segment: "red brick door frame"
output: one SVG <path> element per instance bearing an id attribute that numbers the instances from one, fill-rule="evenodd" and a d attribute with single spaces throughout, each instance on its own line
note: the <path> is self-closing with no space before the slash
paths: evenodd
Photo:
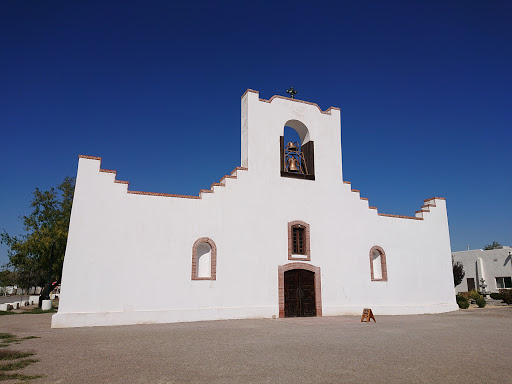
<path id="1" fill-rule="evenodd" d="M 279 308 L 279 318 L 285 318 L 285 313 L 284 309 L 285 305 L 284 294 L 284 276 L 285 272 L 295 269 L 301 269 L 313 272 L 315 275 L 315 298 L 316 316 L 321 317 L 322 315 L 321 282 L 321 277 L 320 268 L 307 263 L 298 262 L 294 262 L 279 266 L 278 267 L 278 286 Z"/>

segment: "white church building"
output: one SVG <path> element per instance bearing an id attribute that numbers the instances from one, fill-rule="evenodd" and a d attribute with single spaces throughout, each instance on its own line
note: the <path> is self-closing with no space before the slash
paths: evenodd
<path id="1" fill-rule="evenodd" d="M 101 168 L 101 157 L 80 156 L 63 272 L 59 310 L 52 318 L 52 327 L 72 327 L 250 318 L 271 318 L 360 314 L 364 308 L 371 308 L 375 315 L 437 313 L 457 310 L 452 272 L 449 232 L 445 199 L 437 197 L 427 199 L 413 217 L 381 213 L 343 179 L 342 166 L 340 109 L 332 107 L 323 112 L 317 104 L 279 96 L 261 100 L 257 91 L 247 90 L 242 97 L 241 130 L 241 165 L 197 196 L 131 191 L 127 181 L 116 180 L 116 171 Z M 154 295 L 132 288 L 142 276 L 151 283 Z M 288 143 L 284 139 L 284 127 L 294 128 L 300 140 Z M 93 293 L 89 287 L 101 287 L 101 292 Z"/>

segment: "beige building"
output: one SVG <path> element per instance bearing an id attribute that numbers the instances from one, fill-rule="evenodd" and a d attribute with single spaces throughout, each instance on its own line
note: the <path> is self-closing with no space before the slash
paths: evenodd
<path id="1" fill-rule="evenodd" d="M 456 292 L 466 292 L 474 289 L 482 291 L 482 283 L 481 279 L 484 279 L 485 290 L 488 292 L 496 292 L 502 288 L 512 288 L 512 247 L 508 246 L 502 246 L 501 248 L 489 250 L 484 250 L 480 249 L 455 252 L 452 253 L 455 261 L 459 261 L 463 263 L 465 274 L 465 278 L 456 288 Z"/>

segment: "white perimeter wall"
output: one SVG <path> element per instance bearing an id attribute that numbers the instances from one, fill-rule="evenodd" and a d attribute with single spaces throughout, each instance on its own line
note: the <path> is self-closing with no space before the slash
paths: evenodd
<path id="1" fill-rule="evenodd" d="M 53 318 L 52 327 L 59 327 L 188 321 L 218 319 L 278 316 L 278 266 L 288 264 L 287 222 L 301 220 L 311 225 L 311 264 L 320 267 L 323 315 L 360 314 L 363 307 L 371 307 L 375 314 L 435 313 L 457 309 L 454 294 L 449 236 L 445 200 L 431 200 L 436 206 L 421 215 L 423 220 L 381 216 L 347 184 L 342 182 L 340 132 L 340 112 L 336 108 L 322 114 L 315 105 L 277 98 L 270 102 L 260 101 L 257 92 L 247 92 L 242 99 L 242 165 L 249 169 L 237 171 L 237 179 L 224 179 L 225 186 L 214 186 L 214 193 L 203 193 L 199 199 L 132 194 L 127 193 L 127 184 L 114 183 L 115 173 L 100 172 L 100 160 L 80 158 L 62 281 L 59 311 Z M 280 177 L 279 137 L 283 135 L 285 123 L 291 119 L 299 120 L 306 125 L 315 144 L 315 181 Z M 213 239 L 217 247 L 217 276 L 215 281 L 191 281 L 192 244 L 202 236 Z M 369 250 L 377 244 L 386 251 L 388 282 L 371 281 Z"/>

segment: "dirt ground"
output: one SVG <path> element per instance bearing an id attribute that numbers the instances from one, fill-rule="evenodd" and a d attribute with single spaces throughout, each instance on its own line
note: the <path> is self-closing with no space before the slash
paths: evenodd
<path id="1" fill-rule="evenodd" d="M 45 374 L 44 378 L 33 380 L 29 383 L 247 383 L 499 383 L 512 382 L 512 362 L 510 355 L 512 340 L 512 306 L 466 310 L 436 315 L 386 316 L 376 315 L 377 323 L 360 323 L 360 317 L 349 316 L 312 318 L 237 320 L 167 324 L 63 329 L 50 329 L 51 314 L 45 314 L 0 316 L 0 332 L 10 332 L 21 337 L 39 336 L 11 346 L 10 349 L 35 350 L 40 361 L 19 371 L 24 374 Z"/>

